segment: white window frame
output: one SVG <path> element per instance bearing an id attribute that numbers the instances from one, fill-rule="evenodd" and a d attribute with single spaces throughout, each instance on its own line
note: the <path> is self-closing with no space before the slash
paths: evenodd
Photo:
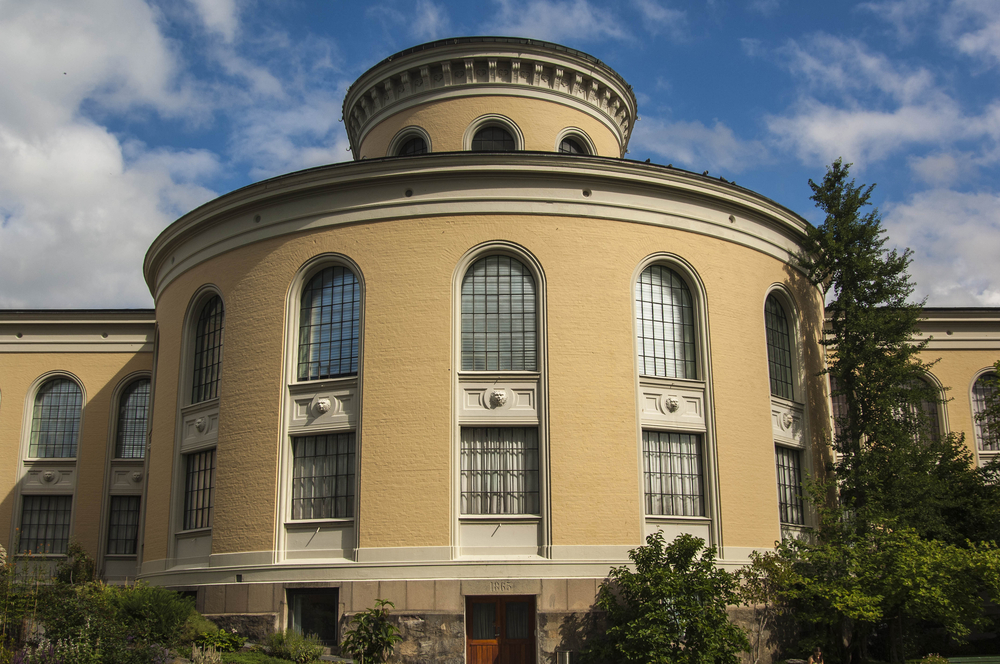
<path id="1" fill-rule="evenodd" d="M 282 417 L 281 442 L 279 458 L 278 517 L 275 526 L 275 562 L 293 562 L 337 558 L 357 560 L 357 525 L 360 515 L 361 464 L 362 440 L 361 432 L 365 323 L 366 283 L 360 265 L 346 255 L 338 253 L 324 253 L 307 260 L 293 277 L 286 296 L 285 343 L 281 413 Z M 352 272 L 359 285 L 358 365 L 357 374 L 317 380 L 298 380 L 299 332 L 301 301 L 304 289 L 319 272 L 329 267 L 342 267 Z M 292 519 L 293 438 L 300 436 L 348 433 L 354 432 L 354 489 L 353 512 L 350 516 L 315 519 Z"/>
<path id="2" fill-rule="evenodd" d="M 458 261 L 453 276 L 452 348 L 453 384 L 452 464 L 451 485 L 452 559 L 495 559 L 532 557 L 551 558 L 551 509 L 549 493 L 548 415 L 547 402 L 547 283 L 541 264 L 526 248 L 508 241 L 491 241 L 473 247 Z M 529 270 L 535 282 L 536 304 L 536 371 L 462 371 L 462 285 L 467 272 L 477 260 L 492 255 L 507 256 L 518 261 Z M 463 427 L 537 427 L 538 457 L 539 515 L 463 515 L 461 511 L 461 431 Z"/>
<path id="3" fill-rule="evenodd" d="M 16 498 L 10 525 L 10 542 L 15 542 L 23 513 L 23 497 L 30 495 L 67 495 L 71 497 L 70 538 L 74 536 L 75 512 L 77 504 L 75 498 L 78 480 L 78 460 L 80 455 L 88 403 L 87 393 L 83 382 L 73 373 L 62 370 L 45 372 L 31 384 L 26 394 L 22 418 L 22 434 L 20 444 Z M 75 383 L 80 391 L 81 403 L 76 445 L 76 457 L 28 457 L 35 399 L 41 387 L 52 379 L 66 379 Z M 44 554 L 45 556 L 62 557 L 63 554 Z M 16 547 L 11 555 L 17 555 Z"/>
<path id="4" fill-rule="evenodd" d="M 151 371 L 141 371 L 129 374 L 118 383 L 113 391 L 110 409 L 104 483 L 104 498 L 101 509 L 100 530 L 101 536 L 98 548 L 98 567 L 103 577 L 108 574 L 107 565 L 108 559 L 136 561 L 141 546 L 143 517 L 145 510 L 145 467 L 148 448 L 153 399 L 153 383 Z M 119 418 L 121 401 L 127 389 L 139 380 L 147 380 L 150 384 L 150 401 L 147 416 L 143 458 L 118 458 L 116 454 L 118 433 L 120 424 Z M 110 521 L 110 496 L 140 495 L 140 509 L 139 532 L 137 536 L 137 553 L 133 555 L 107 554 L 107 538 Z M 138 570 L 133 568 L 128 575 L 134 577 Z"/>
<path id="5" fill-rule="evenodd" d="M 386 157 L 391 157 L 402 156 L 397 154 L 400 148 L 408 141 L 413 138 L 422 138 L 425 142 L 427 149 L 427 153 L 432 153 L 432 142 L 429 133 L 422 127 L 415 125 L 410 125 L 398 131 L 391 140 L 387 149 Z"/>
<path id="6" fill-rule="evenodd" d="M 525 140 L 523 134 L 520 129 L 514 121 L 508 117 L 500 114 L 491 113 L 479 116 L 470 123 L 463 135 L 463 150 L 468 151 L 472 151 L 472 142 L 477 132 L 482 129 L 492 126 L 501 127 L 510 133 L 514 140 L 515 144 L 515 151 L 523 151 L 525 148 Z"/>
<path id="7" fill-rule="evenodd" d="M 184 529 L 184 501 L 186 482 L 186 455 L 216 449 L 216 472 L 219 466 L 218 435 L 220 396 L 192 404 L 192 395 L 197 327 L 202 310 L 211 298 L 218 296 L 222 301 L 224 316 L 228 306 L 222 290 L 214 284 L 205 284 L 196 290 L 190 298 L 183 325 L 178 375 L 179 405 L 175 429 L 175 440 L 173 470 L 173 488 L 170 509 L 170 523 L 168 545 L 168 565 L 207 565 L 211 551 L 213 528 Z M 222 352 L 220 363 L 220 390 L 226 363 L 225 323 L 224 321 Z"/>
<path id="8" fill-rule="evenodd" d="M 636 384 L 636 442 L 638 485 L 637 503 L 644 536 L 660 529 L 669 541 L 682 532 L 703 537 L 708 545 L 720 545 L 721 537 L 718 459 L 714 415 L 708 315 L 706 289 L 695 268 L 680 256 L 666 252 L 657 252 L 646 257 L 637 265 L 629 282 L 629 292 L 633 344 L 632 355 Z M 671 269 L 683 279 L 691 295 L 695 330 L 695 364 L 697 378 L 670 378 L 643 374 L 639 356 L 639 332 L 637 324 L 639 313 L 636 306 L 636 286 L 643 272 L 655 264 Z M 701 435 L 704 516 L 646 515 L 643 437 L 643 430 L 672 433 L 691 433 Z"/>
<path id="9" fill-rule="evenodd" d="M 1000 455 L 1000 450 L 982 450 L 978 427 L 975 394 L 975 386 L 978 381 L 985 376 L 991 374 L 996 373 L 994 366 L 988 366 L 980 369 L 974 374 L 973 378 L 969 384 L 968 393 L 971 417 L 971 430 L 973 433 L 974 443 L 973 445 L 977 461 L 980 466 L 984 466 L 995 457 Z"/>
<path id="10" fill-rule="evenodd" d="M 566 139 L 573 139 L 580 143 L 583 148 L 587 151 L 587 156 L 593 156 L 597 155 L 596 147 L 592 140 L 586 132 L 577 127 L 566 127 L 557 134 L 553 150 L 559 154 L 562 141 Z"/>
<path id="11" fill-rule="evenodd" d="M 761 344 L 764 350 L 766 387 L 770 400 L 770 418 L 774 448 L 782 447 L 799 451 L 801 481 L 814 475 L 815 459 L 809 443 L 812 439 L 810 435 L 808 403 L 805 397 L 806 385 L 804 346 L 800 321 L 800 310 L 795 299 L 784 284 L 775 283 L 768 288 L 761 303 L 760 318 Z M 789 335 L 793 399 L 788 399 L 772 394 L 770 388 L 770 364 L 767 347 L 765 313 L 767 298 L 775 298 L 784 311 Z M 810 528 L 816 524 L 817 514 L 803 493 L 803 524 L 791 524 L 780 521 L 780 497 L 777 484 L 777 467 L 775 462 L 775 516 L 783 539 L 800 537 Z"/>

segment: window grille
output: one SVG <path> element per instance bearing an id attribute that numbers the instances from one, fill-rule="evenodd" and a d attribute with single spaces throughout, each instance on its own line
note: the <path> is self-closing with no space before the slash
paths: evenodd
<path id="1" fill-rule="evenodd" d="M 214 497 L 215 449 L 186 455 L 186 477 L 183 522 L 183 529 L 187 530 L 211 527 Z"/>
<path id="2" fill-rule="evenodd" d="M 402 144 L 397 153 L 398 156 L 411 156 L 425 154 L 428 152 L 426 141 L 421 137 L 417 136 L 409 139 Z"/>
<path id="3" fill-rule="evenodd" d="M 221 368 L 224 324 L 224 307 L 221 298 L 215 295 L 202 307 L 196 329 L 193 381 L 191 403 L 197 403 L 216 398 L 218 394 L 218 386 Z"/>
<path id="4" fill-rule="evenodd" d="M 647 515 L 705 516 L 701 443 L 701 435 L 650 431 L 643 430 L 644 474 L 646 510 Z"/>
<path id="5" fill-rule="evenodd" d="M 292 519 L 350 518 L 354 516 L 355 478 L 355 432 L 346 433 L 295 437 L 292 441 L 294 459 L 292 485 Z"/>
<path id="6" fill-rule="evenodd" d="M 840 438 L 847 423 L 848 414 L 848 407 L 846 395 L 839 392 L 839 386 L 837 380 L 833 375 L 829 375 L 829 379 L 831 392 L 832 411 L 835 441 Z"/>
<path id="7" fill-rule="evenodd" d="M 119 404 L 119 413 L 116 442 L 115 457 L 121 459 L 140 459 L 144 458 L 148 418 L 150 394 L 150 379 L 141 379 L 133 382 L 123 391 Z"/>
<path id="8" fill-rule="evenodd" d="M 68 546 L 72 505 L 72 496 L 23 496 L 20 538 L 18 542 L 18 552 L 37 554 L 65 554 Z"/>
<path id="9" fill-rule="evenodd" d="M 537 371 L 536 295 L 534 279 L 526 266 L 515 259 L 507 256 L 494 255 L 479 259 L 467 271 L 462 284 L 462 339 L 462 370 L 491 371 L 522 370 Z"/>
<path id="10" fill-rule="evenodd" d="M 799 450 L 776 446 L 776 463 L 780 521 L 788 524 L 801 525 L 805 523 L 803 502 L 801 488 L 801 454 Z"/>
<path id="11" fill-rule="evenodd" d="M 509 151 L 516 151 L 516 145 L 513 137 L 506 129 L 496 126 L 490 126 L 481 129 L 476 132 L 472 142 L 471 149 L 474 152 Z"/>
<path id="12" fill-rule="evenodd" d="M 986 411 L 988 399 L 996 393 L 996 387 L 990 382 L 996 379 L 996 374 L 988 373 L 979 377 L 973 387 L 972 395 L 973 399 L 973 410 L 975 422 L 975 434 L 980 451 L 1000 451 L 1000 436 L 994 431 L 992 436 L 989 430 L 988 422 L 984 421 L 982 414 Z"/>
<path id="13" fill-rule="evenodd" d="M 641 374 L 662 377 L 692 379 L 696 378 L 694 309 L 690 292 L 683 279 L 674 271 L 663 266 L 651 265 L 642 272 L 635 286 L 637 343 Z"/>
<path id="14" fill-rule="evenodd" d="M 918 443 L 922 441 L 929 442 L 940 440 L 941 429 L 938 402 L 930 398 L 922 398 L 919 403 L 911 404 L 908 409 L 909 414 L 916 428 L 915 439 Z M 937 388 L 928 381 L 923 379 L 915 379 L 911 389 L 937 392 Z"/>
<path id="15" fill-rule="evenodd" d="M 576 139 L 566 138 L 561 141 L 559 148 L 559 153 L 570 154 L 582 154 L 586 156 L 587 152 Z"/>
<path id="16" fill-rule="evenodd" d="M 507 515 L 540 513 L 538 476 L 539 462 L 537 429 L 528 427 L 461 428 L 461 513 Z"/>
<path id="17" fill-rule="evenodd" d="M 108 555 L 135 555 L 140 511 L 140 496 L 110 496 L 110 512 L 108 529 L 107 550 Z"/>
<path id="18" fill-rule="evenodd" d="M 331 266 L 321 271 L 311 279 L 302 293 L 299 330 L 298 380 L 315 380 L 357 374 L 358 368 L 360 312 L 360 284 L 351 270 L 340 266 Z"/>
<path id="19" fill-rule="evenodd" d="M 771 394 L 784 399 L 793 400 L 791 345 L 788 322 L 784 309 L 774 295 L 767 297 L 765 304 L 765 321 L 770 383 Z"/>
<path id="20" fill-rule="evenodd" d="M 29 444 L 29 458 L 70 458 L 76 456 L 78 435 L 82 402 L 82 394 L 78 385 L 71 380 L 64 378 L 55 378 L 44 383 L 35 395 Z"/>

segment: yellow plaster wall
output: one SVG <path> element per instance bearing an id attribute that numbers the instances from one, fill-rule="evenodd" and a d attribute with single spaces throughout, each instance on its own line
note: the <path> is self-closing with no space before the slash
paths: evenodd
<path id="1" fill-rule="evenodd" d="M 450 545 L 452 458 L 452 286 L 455 267 L 466 250 L 486 241 L 505 240 L 522 246 L 540 261 L 547 281 L 548 369 L 553 544 L 635 544 L 641 541 L 642 511 L 636 413 L 631 278 L 636 265 L 652 252 L 673 252 L 691 263 L 705 283 L 711 341 L 721 505 L 725 545 L 770 546 L 778 536 L 763 310 L 766 289 L 775 282 L 789 283 L 813 330 L 819 322 L 817 297 L 776 259 L 727 242 L 676 230 L 577 218 L 484 215 L 410 220 L 337 227 L 259 242 L 210 260 L 169 285 L 157 303 L 161 338 L 145 561 L 164 556 L 176 405 L 171 413 L 169 393 L 175 393 L 182 322 L 192 294 L 202 283 L 215 283 L 225 295 L 226 311 L 213 552 L 263 551 L 273 547 L 280 413 L 282 351 L 286 292 L 299 267 L 324 251 L 346 254 L 360 266 L 366 286 L 359 492 L 360 504 L 359 547 Z M 824 414 L 826 403 L 810 394 Z"/>
<path id="2" fill-rule="evenodd" d="M 574 108 L 547 100 L 522 97 L 489 95 L 436 100 L 401 111 L 383 120 L 367 134 L 362 142 L 359 155 L 369 159 L 387 156 L 388 147 L 394 136 L 403 128 L 414 125 L 423 128 L 430 135 L 432 152 L 464 151 L 463 136 L 468 127 L 477 117 L 492 113 L 504 115 L 516 124 L 524 136 L 526 150 L 541 151 L 556 151 L 555 140 L 560 131 L 573 126 L 584 131 L 594 143 L 598 156 L 621 157 L 621 148 L 614 133 L 590 115 Z"/>
<path id="3" fill-rule="evenodd" d="M 975 433 L 971 397 L 972 384 L 979 372 L 988 368 L 1000 358 L 1000 350 L 940 349 L 931 349 L 923 351 L 922 358 L 926 361 L 938 360 L 929 372 L 946 388 L 945 397 L 948 401 L 945 405 L 949 430 L 956 433 L 964 434 L 966 442 L 970 449 L 976 450 Z"/>
<path id="4" fill-rule="evenodd" d="M 110 431 L 118 412 L 113 397 L 117 386 L 127 377 L 136 372 L 150 371 L 152 362 L 152 353 L 59 352 L 55 353 L 0 353 L 0 457 L 3 461 L 0 481 L 0 524 L 11 524 L 15 528 L 20 520 L 20 514 L 14 514 L 16 484 L 20 460 L 27 451 L 26 444 L 30 422 L 29 392 L 35 380 L 52 371 L 66 372 L 75 376 L 82 385 L 84 399 L 77 450 L 77 483 L 74 499 L 74 512 L 71 533 L 92 555 L 96 556 L 101 533 L 100 518 L 105 493 L 104 486 Z M 11 550 L 11 527 L 0 529 L 0 539 L 7 550 Z M 25 424 L 26 407 L 29 416 Z"/>

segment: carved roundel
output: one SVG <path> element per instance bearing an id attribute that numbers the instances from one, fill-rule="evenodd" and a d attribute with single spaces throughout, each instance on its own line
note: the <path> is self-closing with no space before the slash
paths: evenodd
<path id="1" fill-rule="evenodd" d="M 492 409 L 501 408 L 507 401 L 507 394 L 505 389 L 500 388 L 498 389 L 494 389 L 488 396 L 489 407 Z"/>
<path id="2" fill-rule="evenodd" d="M 680 405 L 680 401 L 678 397 L 673 395 L 669 395 L 664 397 L 663 402 L 663 406 L 666 411 L 670 413 L 675 413 L 679 409 Z"/>
<path id="3" fill-rule="evenodd" d="M 50 470 L 46 470 L 41 473 L 41 479 L 46 483 L 51 483 L 56 480 L 57 474 L 55 471 Z"/>

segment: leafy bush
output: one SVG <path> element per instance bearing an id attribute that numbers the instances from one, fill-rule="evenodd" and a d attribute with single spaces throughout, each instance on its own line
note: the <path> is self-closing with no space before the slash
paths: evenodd
<path id="1" fill-rule="evenodd" d="M 177 641 L 179 644 L 191 644 L 197 641 L 203 632 L 213 632 L 219 629 L 215 623 L 201 615 L 198 611 L 192 610 L 188 617 L 181 628 Z"/>
<path id="2" fill-rule="evenodd" d="M 317 661 L 323 652 L 323 647 L 320 643 L 318 637 L 314 635 L 308 635 L 304 636 L 293 629 L 271 634 L 268 638 L 267 649 L 271 656 L 301 664 Z"/>
<path id="3" fill-rule="evenodd" d="M 57 563 L 55 571 L 55 580 L 60 583 L 67 584 L 84 584 L 95 580 L 96 565 L 94 560 L 77 540 L 71 538 L 69 542 L 66 557 Z"/>
<path id="4" fill-rule="evenodd" d="M 704 540 L 687 534 L 678 536 L 670 545 L 665 545 L 662 531 L 647 536 L 646 545 L 629 552 L 636 571 L 623 566 L 611 570 L 610 577 L 600 588 L 597 605 L 606 612 L 609 626 L 603 639 L 591 644 L 584 656 L 591 661 L 668 662 L 675 664 L 737 664 L 740 652 L 749 650 L 747 635 L 728 619 L 727 605 L 736 605 L 738 584 L 733 574 L 715 567 L 715 548 L 704 549 Z"/>
<path id="5" fill-rule="evenodd" d="M 288 660 L 282 659 L 259 652 L 239 652 L 235 653 L 223 653 L 222 658 L 223 664 L 287 664 Z"/>
<path id="6" fill-rule="evenodd" d="M 359 659 L 367 664 L 383 664 L 392 652 L 394 645 L 402 639 L 396 626 L 389 621 L 387 606 L 395 608 L 392 602 L 376 598 L 375 607 L 365 610 L 355 615 L 351 622 L 352 628 L 343 636 L 342 651 L 353 658 Z"/>
<path id="7" fill-rule="evenodd" d="M 229 631 L 221 628 L 203 633 L 197 640 L 197 645 L 204 647 L 212 647 L 219 652 L 234 652 L 240 650 L 246 642 L 247 639 L 239 635 L 234 627 Z"/>

